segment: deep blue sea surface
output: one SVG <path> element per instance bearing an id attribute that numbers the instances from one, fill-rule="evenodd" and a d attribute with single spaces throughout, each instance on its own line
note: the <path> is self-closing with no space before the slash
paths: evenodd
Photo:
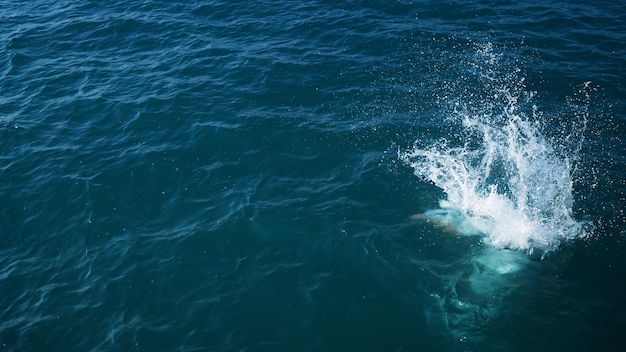
<path id="1" fill-rule="evenodd" d="M 0 351 L 626 351 L 626 6 L 623 1 L 325 1 L 7 0 L 0 2 Z"/>

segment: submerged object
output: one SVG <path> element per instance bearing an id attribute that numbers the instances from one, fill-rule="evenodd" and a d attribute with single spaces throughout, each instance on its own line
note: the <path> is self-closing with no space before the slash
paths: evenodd
<path id="1" fill-rule="evenodd" d="M 479 246 L 469 249 L 468 256 L 455 261 L 443 285 L 430 293 L 432 305 L 426 312 L 427 318 L 444 326 L 458 341 L 477 338 L 478 331 L 500 313 L 501 302 L 514 288 L 531 283 L 540 261 L 564 241 L 586 236 L 586 224 L 573 216 L 573 191 L 575 167 L 586 124 L 586 112 L 584 108 L 574 116 L 580 125 L 570 125 L 571 131 L 559 131 L 560 139 L 552 139 L 543 132 L 541 122 L 542 116 L 533 102 L 534 93 L 526 91 L 523 78 L 518 77 L 518 70 L 503 74 L 499 55 L 493 54 L 491 45 L 479 46 L 473 66 L 476 86 L 469 91 L 445 94 L 452 107 L 444 119 L 450 123 L 450 132 L 438 140 L 418 138 L 412 147 L 398 153 L 399 159 L 412 168 L 418 178 L 442 190 L 445 195 L 436 208 L 411 216 L 415 220 L 428 222 L 448 235 L 473 236 L 481 239 Z"/>

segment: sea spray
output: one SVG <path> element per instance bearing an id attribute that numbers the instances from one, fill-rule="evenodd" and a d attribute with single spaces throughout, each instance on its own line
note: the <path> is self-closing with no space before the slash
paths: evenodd
<path id="1" fill-rule="evenodd" d="M 447 100 L 441 102 L 451 107 L 445 118 L 450 122 L 451 132 L 446 137 L 427 145 L 419 139 L 411 149 L 399 152 L 400 159 L 413 168 L 416 175 L 442 189 L 447 196 L 439 202 L 439 208 L 425 212 L 423 216 L 453 229 L 461 234 L 482 236 L 487 244 L 498 249 L 522 250 L 531 253 L 546 253 L 556 249 L 562 241 L 583 235 L 583 225 L 573 217 L 573 170 L 577 152 L 555 142 L 542 134 L 541 121 L 542 115 L 534 102 L 535 94 L 527 90 L 519 69 L 503 64 L 503 58 L 493 52 L 492 45 L 481 45 L 471 62 L 464 81 L 473 82 L 473 86 L 444 94 Z M 583 131 L 577 127 L 566 140 L 581 143 Z M 574 118 L 586 119 L 585 114 Z"/>

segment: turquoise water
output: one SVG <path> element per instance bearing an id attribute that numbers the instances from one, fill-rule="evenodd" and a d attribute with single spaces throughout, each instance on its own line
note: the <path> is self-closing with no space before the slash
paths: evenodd
<path id="1" fill-rule="evenodd" d="M 577 351 L 625 349 L 622 333 L 626 327 L 626 218 L 626 146 L 626 15 L 621 2 L 547 2 L 323 1 L 295 2 L 191 1 L 38 1 L 3 1 L 0 12 L 0 350 L 15 351 Z"/>

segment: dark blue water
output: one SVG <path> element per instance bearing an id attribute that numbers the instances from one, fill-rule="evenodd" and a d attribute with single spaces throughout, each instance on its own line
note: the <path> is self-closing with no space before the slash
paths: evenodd
<path id="1" fill-rule="evenodd" d="M 626 318 L 626 144 L 626 15 L 623 2 L 545 1 L 516 2 L 358 1 L 2 1 L 0 10 L 0 351 L 577 351 L 625 349 Z"/>

